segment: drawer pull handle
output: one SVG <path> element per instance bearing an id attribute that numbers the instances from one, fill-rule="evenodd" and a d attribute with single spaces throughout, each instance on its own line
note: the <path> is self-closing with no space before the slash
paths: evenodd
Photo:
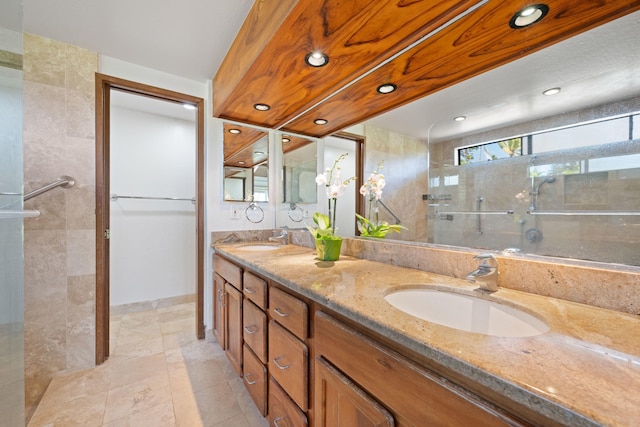
<path id="1" fill-rule="evenodd" d="M 255 294 L 256 292 L 255 290 L 251 288 L 245 287 L 244 290 L 249 294 Z"/>
<path id="2" fill-rule="evenodd" d="M 251 376 L 251 373 L 248 373 L 244 375 L 245 383 L 246 381 L 248 385 L 252 385 L 257 383 L 257 380 L 252 381 L 248 378 Z"/>
<path id="3" fill-rule="evenodd" d="M 274 308 L 274 312 L 280 316 L 282 317 L 286 317 L 289 316 L 289 313 L 283 313 L 279 307 L 275 307 L 277 308 Z"/>
<path id="4" fill-rule="evenodd" d="M 254 325 L 245 326 L 244 329 L 248 334 L 254 334 L 258 331 L 258 327 L 254 324 Z"/>
<path id="5" fill-rule="evenodd" d="M 291 365 L 282 365 L 277 361 L 285 356 L 279 356 L 273 359 L 273 360 L 275 364 L 279 369 L 284 370 L 288 369 Z"/>
<path id="6" fill-rule="evenodd" d="M 276 427 L 280 427 L 279 421 L 284 419 L 286 417 L 279 417 L 275 419 L 274 420 L 274 426 Z"/>

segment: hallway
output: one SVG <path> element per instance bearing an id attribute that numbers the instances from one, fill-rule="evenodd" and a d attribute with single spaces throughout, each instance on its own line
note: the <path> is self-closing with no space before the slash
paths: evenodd
<path id="1" fill-rule="evenodd" d="M 188 303 L 129 314 L 111 316 L 111 357 L 101 366 L 58 376 L 53 379 L 29 423 L 28 427 L 69 427 L 73 426 L 142 427 L 186 426 L 191 427 L 260 427 L 268 425 L 255 407 L 243 384 L 243 380 L 236 375 L 220 347 L 213 338 L 199 341 L 194 336 L 195 303 Z"/>

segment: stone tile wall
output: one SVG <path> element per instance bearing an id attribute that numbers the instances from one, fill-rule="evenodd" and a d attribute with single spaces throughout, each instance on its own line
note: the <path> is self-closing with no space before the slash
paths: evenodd
<path id="1" fill-rule="evenodd" d="M 530 215 L 532 181 L 529 171 L 531 166 L 553 167 L 580 162 L 588 168 L 590 162 L 608 158 L 613 165 L 616 159 L 640 154 L 640 144 L 637 140 L 612 143 L 472 164 L 463 166 L 453 166 L 455 148 L 475 142 L 497 140 L 499 136 L 524 134 L 567 124 L 636 111 L 640 106 L 640 96 L 626 101 L 532 122 L 515 127 L 506 128 L 435 144 L 430 147 L 431 178 L 438 177 L 441 184 L 451 177 L 457 177 L 457 185 L 443 185 L 429 189 L 432 193 L 449 195 L 446 206 L 433 208 L 433 217 L 437 211 L 478 211 L 477 198 L 483 197 L 480 211 L 515 211 L 512 215 L 473 215 L 452 214 L 449 220 L 429 221 L 431 242 L 440 244 L 496 250 L 519 248 L 525 253 L 572 258 L 640 266 L 640 253 L 637 249 L 637 243 L 640 238 L 640 216 L 584 216 Z M 637 212 L 640 208 L 640 167 L 617 170 L 585 172 L 578 174 L 555 174 L 556 181 L 543 185 L 535 202 L 537 211 L 620 211 Z M 533 178 L 536 186 L 546 177 L 541 176 Z"/>
<path id="2" fill-rule="evenodd" d="M 30 34 L 24 34 L 24 175 L 25 193 L 53 182 L 61 175 L 71 175 L 76 181 L 75 186 L 69 189 L 58 188 L 25 202 L 25 209 L 38 209 L 41 213 L 40 217 L 25 220 L 25 378 L 27 417 L 35 408 L 54 374 L 61 371 L 93 367 L 95 359 L 95 127 L 94 84 L 98 61 L 96 53 Z"/>
<path id="3" fill-rule="evenodd" d="M 369 126 L 365 126 L 366 143 L 365 148 L 365 170 L 364 179 L 377 168 L 378 163 L 384 159 L 382 172 L 385 177 L 386 185 L 383 191 L 382 201 L 401 219 L 401 224 L 408 228 L 399 234 L 393 233 L 387 237 L 391 239 L 426 241 L 427 233 L 427 224 L 426 220 L 427 204 L 422 199 L 422 195 L 427 193 L 428 171 L 427 166 L 428 156 L 426 143 L 418 139 L 387 130 Z M 396 220 L 381 206 L 379 209 L 380 219 L 393 224 Z"/>

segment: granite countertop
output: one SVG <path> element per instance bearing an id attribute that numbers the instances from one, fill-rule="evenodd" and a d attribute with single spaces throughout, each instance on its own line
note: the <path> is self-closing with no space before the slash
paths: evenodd
<path id="1" fill-rule="evenodd" d="M 252 269 L 400 344 L 521 404 L 564 424 L 574 426 L 637 426 L 640 421 L 640 318 L 632 315 L 503 288 L 487 297 L 492 300 L 504 302 L 534 314 L 549 324 L 550 330 L 546 334 L 521 338 L 491 336 L 457 330 L 416 318 L 392 306 L 383 299 L 392 289 L 413 284 L 429 284 L 450 287 L 463 292 L 472 292 L 477 287 L 463 280 L 422 271 L 346 256 L 334 263 L 317 261 L 315 250 L 295 245 L 281 246 L 274 250 L 251 251 L 241 245 L 215 245 L 215 251 Z"/>

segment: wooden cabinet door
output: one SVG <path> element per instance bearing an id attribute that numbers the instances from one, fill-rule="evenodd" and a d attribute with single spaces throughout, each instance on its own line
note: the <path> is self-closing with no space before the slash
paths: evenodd
<path id="1" fill-rule="evenodd" d="M 308 350 L 306 345 L 277 323 L 273 321 L 269 322 L 269 372 L 276 380 L 300 408 L 305 412 L 308 408 L 308 379 L 309 375 L 308 364 Z"/>
<path id="2" fill-rule="evenodd" d="M 225 298 L 224 279 L 217 274 L 214 274 L 213 293 L 213 334 L 219 344 L 223 350 L 226 350 L 226 321 Z"/>
<path id="3" fill-rule="evenodd" d="M 245 384 L 245 386 L 261 414 L 265 416 L 267 412 L 267 369 L 245 343 L 244 347 L 243 360 L 243 377 Z"/>
<path id="4" fill-rule="evenodd" d="M 272 376 L 269 381 L 268 418 L 270 427 L 304 427 L 308 426 L 308 421 L 305 415 L 288 396 L 275 380 Z"/>
<path id="5" fill-rule="evenodd" d="M 413 363 L 399 354 L 326 314 L 318 311 L 315 316 L 314 335 L 316 354 L 320 355 L 383 404 L 394 416 L 396 424 L 404 426 L 418 425 L 423 426 L 469 426 L 480 427 L 517 426 L 521 424 L 465 389 L 456 386 L 447 380 Z"/>
<path id="6" fill-rule="evenodd" d="M 242 293 L 229 283 L 225 283 L 226 305 L 226 311 L 227 315 L 226 322 L 226 343 L 227 341 L 226 354 L 238 376 L 242 376 L 242 347 L 243 343 L 242 322 Z"/>
<path id="7" fill-rule="evenodd" d="M 315 360 L 315 394 L 314 425 L 318 427 L 391 427 L 395 426 L 394 418 L 387 410 L 321 357 Z"/>

